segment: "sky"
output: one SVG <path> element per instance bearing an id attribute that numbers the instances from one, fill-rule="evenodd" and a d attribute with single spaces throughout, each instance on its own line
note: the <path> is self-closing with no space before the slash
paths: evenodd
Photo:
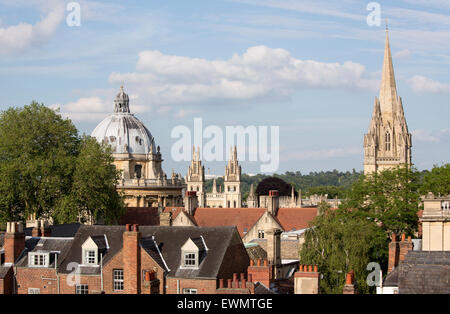
<path id="1" fill-rule="evenodd" d="M 148 128 L 161 148 L 164 171 L 186 174 L 188 162 L 174 161 L 171 151 L 176 139 L 171 137 L 172 130 L 180 125 L 193 130 L 194 118 L 201 118 L 203 127 L 217 126 L 225 131 L 225 126 L 279 126 L 280 161 L 277 173 L 289 171 L 363 170 L 363 137 L 368 128 L 375 98 L 379 89 L 387 18 L 398 92 L 402 99 L 409 130 L 413 136 L 412 160 L 419 170 L 449 162 L 450 148 L 450 0 L 404 0 L 375 2 L 355 0 L 328 1 L 278 0 L 168 0 L 131 1 L 0 0 L 0 111 L 12 106 L 23 106 L 34 100 L 60 111 L 65 117 L 70 118 L 82 133 L 90 134 L 98 123 L 112 112 L 114 98 L 122 85 L 130 97 L 130 109 Z M 241 162 L 243 173 L 260 173 L 261 160 Z M 212 174 L 223 175 L 225 162 L 211 161 L 204 166 Z M 76 10 L 68 2 L 79 4 L 79 26 L 73 17 Z"/>

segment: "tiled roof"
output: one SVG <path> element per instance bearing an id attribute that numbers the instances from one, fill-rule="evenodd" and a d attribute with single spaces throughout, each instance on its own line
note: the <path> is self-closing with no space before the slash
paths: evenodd
<path id="1" fill-rule="evenodd" d="M 280 208 L 277 215 L 277 219 L 280 223 L 285 231 L 292 231 L 295 227 L 295 230 L 307 228 L 309 223 L 317 216 L 317 208 Z"/>
<path id="2" fill-rule="evenodd" d="M 249 230 L 258 220 L 264 213 L 267 210 L 263 208 L 196 208 L 194 215 L 194 219 L 198 226 L 204 226 L 208 227 L 219 226 L 236 226 L 242 238 L 244 235 L 244 229 Z"/>
<path id="3" fill-rule="evenodd" d="M 175 219 L 181 211 L 182 210 L 185 208 L 183 207 L 169 206 L 171 207 L 165 207 L 163 211 L 165 213 L 172 212 L 172 219 Z"/>

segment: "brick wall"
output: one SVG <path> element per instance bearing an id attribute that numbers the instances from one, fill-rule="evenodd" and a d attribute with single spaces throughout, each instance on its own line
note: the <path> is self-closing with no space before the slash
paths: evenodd
<path id="1" fill-rule="evenodd" d="M 179 280 L 179 290 L 182 295 L 184 288 L 190 288 L 197 289 L 197 294 L 215 294 L 216 292 L 217 284 L 216 279 L 212 278 L 213 279 L 196 279 L 174 278 L 167 278 L 167 287 L 168 285 L 167 292 L 169 294 L 177 294 L 177 283 Z"/>
<path id="2" fill-rule="evenodd" d="M 16 271 L 17 291 L 18 294 L 28 294 L 28 288 L 36 288 L 40 289 L 40 294 L 58 294 L 58 284 L 56 272 L 55 268 L 35 268 L 17 267 Z"/>

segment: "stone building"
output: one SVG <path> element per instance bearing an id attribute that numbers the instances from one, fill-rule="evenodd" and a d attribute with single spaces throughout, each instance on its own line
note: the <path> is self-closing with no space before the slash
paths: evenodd
<path id="1" fill-rule="evenodd" d="M 181 181 L 181 176 L 173 172 L 168 179 L 162 168 L 163 161 L 159 146 L 156 145 L 154 137 L 141 121 L 130 112 L 129 97 L 121 86 L 121 90 L 117 95 L 114 101 L 114 111 L 96 126 L 91 135 L 99 142 L 107 144 L 111 146 L 115 165 L 117 169 L 121 170 L 122 176 L 117 187 L 118 191 L 124 194 L 126 207 L 157 207 L 158 204 L 176 206 L 182 205 L 182 193 L 183 185 Z"/>
<path id="2" fill-rule="evenodd" d="M 186 177 L 187 191 L 195 191 L 197 195 L 199 207 L 228 208 L 240 208 L 242 204 L 241 175 L 241 167 L 239 164 L 237 157 L 237 148 L 235 145 L 234 150 L 230 148 L 230 159 L 225 167 L 224 184 L 224 191 L 220 188 L 218 191 L 215 177 L 211 192 L 204 191 L 205 181 L 204 167 L 202 164 L 200 158 L 200 150 L 193 148 L 192 160 Z"/>
<path id="3" fill-rule="evenodd" d="M 375 97 L 373 113 L 367 134 L 364 135 L 364 174 L 380 171 L 400 165 L 411 165 L 411 154 L 412 138 L 407 126 L 404 114 L 402 100 L 398 95 L 396 85 L 388 34 L 388 30 L 386 30 L 386 38 L 382 74 L 379 98 Z"/>

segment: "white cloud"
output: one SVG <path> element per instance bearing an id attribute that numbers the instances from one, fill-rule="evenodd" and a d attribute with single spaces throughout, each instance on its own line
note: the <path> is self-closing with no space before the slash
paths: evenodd
<path id="1" fill-rule="evenodd" d="M 7 55 L 17 53 L 23 51 L 29 47 L 41 45 L 47 42 L 55 32 L 64 16 L 64 7 L 60 4 L 56 4 L 51 11 L 48 12 L 47 15 L 34 25 L 22 22 L 16 25 L 0 28 L 0 54 Z M 46 7 L 41 10 L 47 11 Z"/>
<path id="2" fill-rule="evenodd" d="M 75 121 L 98 121 L 106 117 L 110 113 L 112 112 L 112 108 L 111 101 L 109 104 L 99 97 L 84 97 L 77 100 L 77 101 L 64 104 L 54 104 L 49 106 L 50 108 L 55 109 L 59 108 L 62 115 L 71 119 Z"/>
<path id="3" fill-rule="evenodd" d="M 378 86 L 378 80 L 371 77 L 363 65 L 349 61 L 342 63 L 327 63 L 310 60 L 295 59 L 286 49 L 275 49 L 264 46 L 249 47 L 242 55 L 234 54 L 229 60 L 210 60 L 180 56 L 166 55 L 156 50 L 140 52 L 135 72 L 123 73 L 112 73 L 109 77 L 109 83 L 129 85 L 152 104 L 162 105 L 215 100 L 255 100 L 269 97 L 282 98 L 290 97 L 296 91 L 306 88 L 333 88 L 366 89 L 376 90 Z"/>
<path id="4" fill-rule="evenodd" d="M 297 152 L 286 152 L 281 155 L 281 159 L 285 161 L 294 160 L 302 161 L 305 160 L 320 160 L 338 158 L 347 157 L 356 155 L 360 155 L 364 152 L 361 147 L 347 147 L 345 148 L 335 148 L 324 150 L 311 151 Z"/>
<path id="5" fill-rule="evenodd" d="M 411 55 L 412 54 L 410 50 L 409 49 L 405 49 L 400 51 L 399 51 L 395 53 L 393 57 L 395 58 L 393 59 L 408 59 Z"/>
<path id="6" fill-rule="evenodd" d="M 417 92 L 440 93 L 446 93 L 450 92 L 450 83 L 442 83 L 423 76 L 417 75 L 408 80 L 413 90 Z"/>
<path id="7" fill-rule="evenodd" d="M 435 131 L 435 130 L 431 131 L 427 130 L 419 129 L 412 131 L 413 140 L 418 142 L 433 143 L 438 143 L 449 140 L 450 138 L 450 128 L 446 128 L 448 129 L 443 129 Z"/>

